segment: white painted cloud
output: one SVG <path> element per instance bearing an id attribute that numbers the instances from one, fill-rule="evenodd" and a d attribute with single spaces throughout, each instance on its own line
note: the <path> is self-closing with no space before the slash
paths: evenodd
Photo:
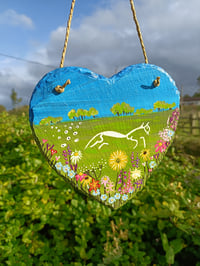
<path id="1" fill-rule="evenodd" d="M 12 9 L 9 9 L 0 14 L 0 24 L 4 24 L 8 25 L 17 26 L 25 27 L 31 29 L 35 28 L 34 27 L 34 24 L 30 17 L 29 17 L 24 14 L 20 14 L 16 12 L 16 11 Z"/>

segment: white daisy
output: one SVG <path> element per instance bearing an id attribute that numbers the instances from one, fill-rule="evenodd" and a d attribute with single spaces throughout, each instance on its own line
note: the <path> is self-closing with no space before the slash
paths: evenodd
<path id="1" fill-rule="evenodd" d="M 137 179 L 141 176 L 141 170 L 139 170 L 136 168 L 135 170 L 131 171 L 131 178 L 136 180 Z"/>
<path id="2" fill-rule="evenodd" d="M 71 155 L 71 160 L 73 164 L 77 164 L 78 161 L 82 158 L 82 154 L 81 151 L 76 151 L 76 149 L 74 153 L 73 151 Z"/>

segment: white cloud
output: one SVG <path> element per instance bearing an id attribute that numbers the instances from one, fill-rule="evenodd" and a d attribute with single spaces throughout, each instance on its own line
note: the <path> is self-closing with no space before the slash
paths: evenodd
<path id="1" fill-rule="evenodd" d="M 0 14 L 0 24 L 4 24 L 8 25 L 17 26 L 25 27 L 31 29 L 35 28 L 34 27 L 34 24 L 32 20 L 27 16 L 26 15 L 17 13 L 16 11 L 12 9 L 9 9 Z"/>
<path id="2" fill-rule="evenodd" d="M 145 45 L 149 59 L 149 63 L 157 65 L 165 69 L 172 77 L 176 82 L 179 87 L 183 85 L 184 93 L 192 94 L 197 88 L 197 84 L 196 80 L 200 73 L 200 57 L 198 56 L 200 52 L 200 15 L 199 17 L 200 4 L 199 0 L 168 0 L 139 0 L 135 2 L 137 14 L 144 40 Z M 105 8 L 98 9 L 95 13 L 83 19 L 79 27 L 73 28 L 73 22 L 69 38 L 68 50 L 66 56 L 65 65 L 79 66 L 88 68 L 95 72 L 106 76 L 110 76 L 127 66 L 132 64 L 143 63 L 144 59 L 133 20 L 129 2 L 122 0 L 107 0 L 110 4 Z M 28 58 L 49 65 L 54 65 L 59 67 L 64 41 L 66 29 L 63 27 L 59 27 L 51 32 L 49 40 L 46 44 L 42 45 Z M 40 65 L 27 64 L 26 74 L 21 85 L 22 91 L 28 95 L 26 87 L 31 91 L 44 74 L 52 69 Z M 19 73 L 14 82 L 20 84 Z M 12 88 L 11 83 L 8 87 Z"/>
<path id="3" fill-rule="evenodd" d="M 200 20 L 199 12 L 200 4 L 200 0 L 191 0 L 188 5 L 188 0 L 171 0 L 167 1 L 163 0 L 142 0 L 136 2 L 136 11 L 143 35 L 144 41 L 149 59 L 149 63 L 157 64 L 169 71 L 172 76 L 177 79 L 177 83 L 187 87 L 196 85 L 195 75 L 198 75 L 200 60 L 197 54 L 199 54 L 200 32 L 199 28 Z M 97 10 L 94 14 L 82 20 L 80 27 L 71 29 L 66 59 L 66 65 L 75 65 L 90 68 L 94 71 L 108 76 L 128 65 L 144 62 L 144 60 L 132 16 L 129 3 L 123 0 L 110 0 L 110 8 Z M 64 40 L 65 28 L 61 27 L 52 32 L 49 42 L 44 49 L 45 59 L 47 64 L 59 65 Z"/>

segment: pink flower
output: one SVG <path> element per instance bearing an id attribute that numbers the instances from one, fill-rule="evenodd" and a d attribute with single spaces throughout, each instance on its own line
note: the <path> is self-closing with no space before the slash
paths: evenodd
<path id="1" fill-rule="evenodd" d="M 159 140 L 159 142 L 158 140 L 155 146 L 156 149 L 155 150 L 156 152 L 160 151 L 161 153 L 165 151 L 167 147 L 166 144 L 167 143 L 163 140 Z"/>
<path id="2" fill-rule="evenodd" d="M 107 193 L 114 191 L 113 189 L 114 183 L 111 181 L 110 181 L 107 183 L 106 192 Z"/>
<path id="3" fill-rule="evenodd" d="M 131 182 L 131 180 L 129 177 L 126 184 L 124 184 L 124 186 L 121 191 L 121 194 L 125 194 L 131 192 L 129 191 L 134 190 L 134 188 Z"/>
<path id="4" fill-rule="evenodd" d="M 87 174 L 80 173 L 75 176 L 77 182 L 79 179 L 81 181 L 87 177 Z"/>
<path id="5" fill-rule="evenodd" d="M 103 176 L 101 179 L 101 184 L 105 185 L 104 186 L 105 188 L 106 186 L 110 180 L 108 176 Z"/>

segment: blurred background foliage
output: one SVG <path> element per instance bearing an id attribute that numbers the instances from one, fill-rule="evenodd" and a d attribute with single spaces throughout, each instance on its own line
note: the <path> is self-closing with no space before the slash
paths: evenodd
<path id="1" fill-rule="evenodd" d="M 146 186 L 135 198 L 118 210 L 114 211 L 79 194 L 49 167 L 36 145 L 31 132 L 28 119 L 28 107 L 24 106 L 8 112 L 3 108 L 0 109 L 0 225 L 0 265 L 45 265 L 49 266 L 74 265 L 78 266 L 85 265 L 91 266 L 112 265 L 161 265 L 200 266 L 200 137 L 182 136 L 179 128 L 174 142 L 160 166 L 153 174 Z"/>

